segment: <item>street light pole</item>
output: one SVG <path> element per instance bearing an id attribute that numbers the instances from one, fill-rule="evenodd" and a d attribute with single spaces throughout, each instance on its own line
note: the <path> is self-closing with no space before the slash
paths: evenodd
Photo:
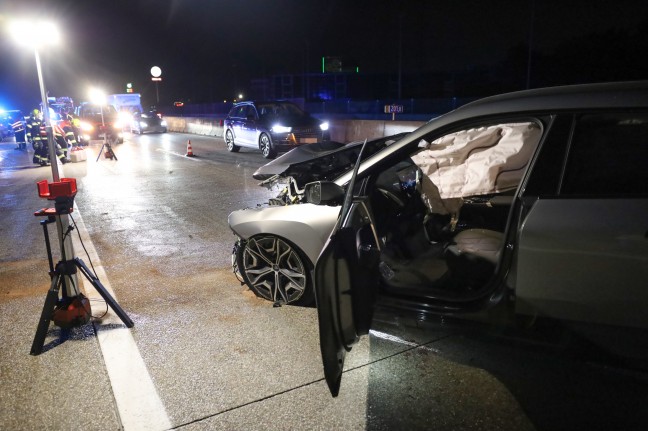
<path id="1" fill-rule="evenodd" d="M 34 49 L 35 58 L 40 89 L 43 118 L 47 133 L 48 150 L 50 161 L 53 182 L 59 182 L 60 178 L 57 161 L 56 152 L 56 146 L 49 111 L 46 89 L 43 76 L 39 52 L 39 45 L 44 41 L 57 40 L 58 34 L 53 26 L 49 25 L 35 26 L 48 28 L 52 34 L 39 34 L 37 38 L 32 35 L 34 26 L 24 22 L 16 22 L 13 28 L 13 36 L 17 39 L 19 43 L 25 43 Z M 75 255 L 71 238 L 67 233 L 69 229 L 69 220 L 67 215 L 56 215 L 55 217 L 59 242 L 61 253 L 67 259 L 73 259 Z M 72 283 L 68 282 L 63 276 L 63 283 L 67 297 L 71 297 L 79 295 L 78 285 L 77 281 L 76 274 L 72 274 Z"/>
<path id="2" fill-rule="evenodd" d="M 35 48 L 34 50 L 38 76 L 40 89 L 43 118 L 47 132 L 48 148 L 53 180 L 55 182 L 61 181 L 58 168 L 54 139 L 49 112 L 47 93 L 44 82 L 38 48 Z"/>
<path id="3" fill-rule="evenodd" d="M 159 108 L 159 89 L 158 85 L 161 80 L 162 80 L 161 76 L 162 72 L 161 68 L 157 66 L 153 66 L 150 71 L 150 72 L 152 76 L 152 81 L 155 81 L 156 95 L 156 108 Z"/>

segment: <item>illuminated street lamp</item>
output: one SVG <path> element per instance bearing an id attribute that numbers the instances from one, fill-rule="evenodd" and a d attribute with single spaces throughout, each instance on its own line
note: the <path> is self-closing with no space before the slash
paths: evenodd
<path id="1" fill-rule="evenodd" d="M 56 26 L 50 22 L 44 22 L 20 20 L 9 23 L 9 32 L 18 44 L 33 49 L 37 68 L 41 97 L 43 120 L 46 126 L 49 156 L 52 174 L 53 182 L 60 182 L 56 153 L 56 149 L 51 122 L 46 90 L 43 77 L 39 53 L 45 46 L 58 44 L 60 40 L 60 34 Z M 69 259 L 75 256 L 70 235 L 63 235 L 69 229 L 69 220 L 67 216 L 55 215 L 61 253 Z M 72 274 L 72 283 L 67 282 L 63 276 L 63 281 L 67 295 L 72 296 L 79 295 L 78 286 L 76 275 Z"/>

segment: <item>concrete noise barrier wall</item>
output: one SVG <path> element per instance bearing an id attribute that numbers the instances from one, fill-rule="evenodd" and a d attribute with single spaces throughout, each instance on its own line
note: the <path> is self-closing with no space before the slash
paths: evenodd
<path id="1" fill-rule="evenodd" d="M 339 142 L 348 142 L 360 140 L 376 138 L 414 130 L 426 123 L 419 121 L 395 121 L 373 120 L 334 120 L 330 122 L 330 132 L 331 140 Z M 182 117 L 165 117 L 168 130 L 172 132 L 188 133 L 201 135 L 223 137 L 223 128 L 220 124 L 222 119 L 210 118 Z"/>

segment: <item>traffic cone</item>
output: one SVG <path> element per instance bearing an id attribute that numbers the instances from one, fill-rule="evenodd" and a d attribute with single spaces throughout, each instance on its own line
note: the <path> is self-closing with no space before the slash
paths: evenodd
<path id="1" fill-rule="evenodd" d="M 195 155 L 193 153 L 191 144 L 190 140 L 188 140 L 187 145 L 187 153 L 184 155 L 187 157 L 195 157 Z"/>

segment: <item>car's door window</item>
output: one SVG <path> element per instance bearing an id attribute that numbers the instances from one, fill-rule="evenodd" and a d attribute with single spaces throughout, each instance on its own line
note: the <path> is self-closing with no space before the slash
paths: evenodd
<path id="1" fill-rule="evenodd" d="M 372 198 L 377 230 L 384 243 L 380 268 L 385 288 L 392 291 L 414 290 L 437 297 L 472 298 L 485 292 L 498 264 L 512 199 L 542 136 L 542 127 L 537 122 L 524 121 L 492 124 L 462 129 L 442 136 L 431 136 L 419 143 L 419 147 L 410 159 L 383 171 L 376 179 Z"/>
<path id="2" fill-rule="evenodd" d="M 559 194 L 541 196 L 531 204 L 520 224 L 517 252 L 516 311 L 526 314 L 538 313 L 555 318 L 648 328 L 648 317 L 643 306 L 648 300 L 648 291 L 640 280 L 648 279 L 648 194 L 645 187 L 648 182 L 648 113 L 600 113 L 575 116 L 566 163 L 557 158 L 554 163 L 565 166 Z"/>
<path id="3" fill-rule="evenodd" d="M 247 107 L 246 105 L 242 105 L 237 108 L 234 114 L 234 117 L 239 118 L 237 119 L 245 118 L 246 114 Z"/>
<path id="4" fill-rule="evenodd" d="M 632 114 L 606 114 L 584 115 L 576 121 L 561 193 L 566 195 L 605 196 L 648 196 L 648 114 Z"/>
<path id="5" fill-rule="evenodd" d="M 249 105 L 245 105 L 241 107 L 241 108 L 238 116 L 243 119 L 247 119 L 248 115 L 253 114 L 253 112 L 250 106 Z"/>

